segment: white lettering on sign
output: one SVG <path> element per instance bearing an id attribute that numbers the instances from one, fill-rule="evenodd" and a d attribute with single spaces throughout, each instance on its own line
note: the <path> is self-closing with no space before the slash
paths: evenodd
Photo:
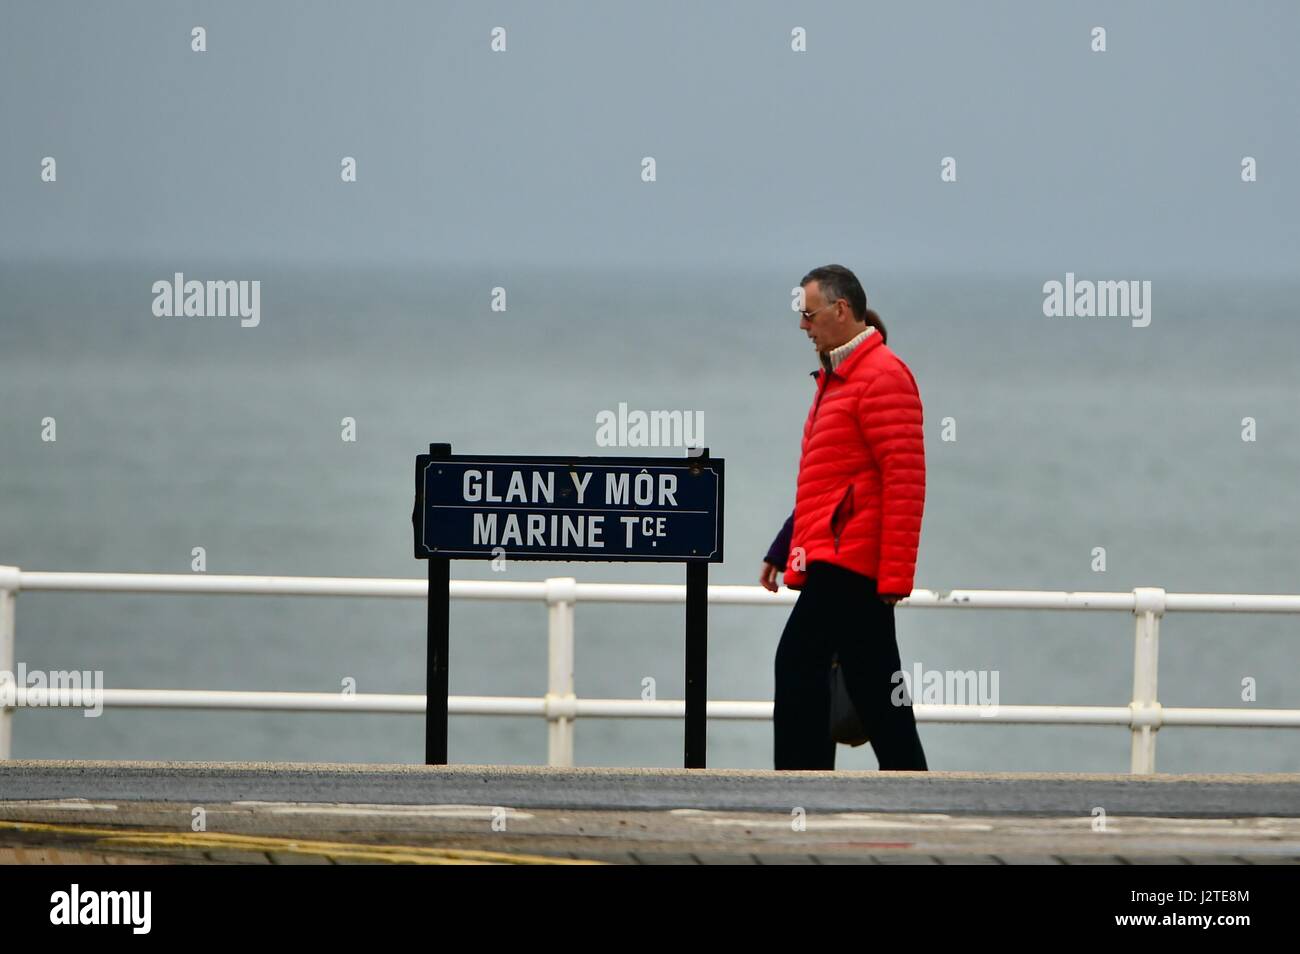
<path id="1" fill-rule="evenodd" d="M 668 519 L 663 513 L 599 514 L 576 512 L 587 506 L 596 509 L 639 508 L 678 509 L 678 475 L 647 470 L 604 471 L 603 494 L 599 482 L 589 500 L 587 494 L 595 472 L 566 469 L 574 492 L 563 491 L 557 501 L 555 486 L 558 470 L 497 468 L 465 469 L 462 474 L 461 498 L 464 502 L 486 508 L 482 512 L 471 506 L 472 543 L 474 547 L 567 550 L 604 548 L 603 525 L 607 516 L 622 523 L 625 544 L 630 551 L 645 543 L 654 548 L 669 538 Z M 493 505 L 518 512 L 492 512 Z"/>
<path id="2" fill-rule="evenodd" d="M 606 477 L 606 491 L 605 498 L 607 504 L 616 505 L 628 503 L 628 487 L 629 475 L 608 473 Z"/>
<path id="3" fill-rule="evenodd" d="M 485 475 L 479 470 L 466 470 L 463 476 L 462 498 L 468 502 L 511 503 L 554 503 L 554 473 L 533 471 L 531 489 L 527 487 L 522 471 L 512 471 L 508 481 L 508 485 L 504 498 L 494 490 L 494 475 L 491 471 Z"/>
<path id="4" fill-rule="evenodd" d="M 554 472 L 531 471 L 531 487 L 523 471 L 511 471 L 504 494 L 500 493 L 497 484 L 500 475 L 468 468 L 463 474 L 462 499 L 467 502 L 500 503 L 555 504 Z M 626 473 L 605 473 L 604 503 L 610 506 L 651 505 L 675 507 L 679 505 L 676 496 L 678 477 L 673 474 L 653 474 L 644 472 L 633 475 Z M 593 475 L 589 472 L 581 476 L 570 470 L 569 475 L 575 487 L 578 505 L 584 505 L 586 491 Z"/>
<path id="5" fill-rule="evenodd" d="M 647 537 L 662 537 L 666 535 L 665 524 L 666 517 L 651 517 L 625 516 L 619 519 L 624 524 L 626 532 L 626 546 L 631 549 L 634 539 L 634 532 L 639 528 L 641 535 Z"/>
<path id="6" fill-rule="evenodd" d="M 526 514 L 522 525 L 519 514 L 504 515 L 475 513 L 473 517 L 473 545 L 525 546 L 523 535 L 527 534 L 527 545 L 561 547 L 570 546 L 602 548 L 603 515 Z"/>
<path id="7" fill-rule="evenodd" d="M 675 496 L 677 485 L 677 476 L 670 474 L 659 474 L 657 484 L 657 500 L 655 475 L 644 473 L 637 474 L 633 480 L 629 474 L 606 473 L 605 501 L 608 506 L 630 505 L 629 493 L 637 505 L 647 505 L 655 502 L 660 506 L 678 506 Z"/>
<path id="8" fill-rule="evenodd" d="M 589 471 L 581 481 L 577 474 L 571 471 L 570 475 L 573 480 L 578 497 L 578 504 L 583 504 L 587 484 L 590 482 L 592 475 Z"/>

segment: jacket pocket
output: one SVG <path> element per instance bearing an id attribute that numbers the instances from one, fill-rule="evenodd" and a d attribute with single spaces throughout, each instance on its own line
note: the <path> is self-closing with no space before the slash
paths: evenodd
<path id="1" fill-rule="evenodd" d="M 838 552 L 840 537 L 844 528 L 853 515 L 854 503 L 853 495 L 855 487 L 850 483 L 833 511 L 831 518 L 831 531 L 833 539 L 835 552 Z"/>

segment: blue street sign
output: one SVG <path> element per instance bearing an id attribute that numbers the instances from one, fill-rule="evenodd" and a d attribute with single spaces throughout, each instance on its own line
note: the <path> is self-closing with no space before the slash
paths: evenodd
<path id="1" fill-rule="evenodd" d="M 676 562 L 685 561 L 721 562 L 723 558 L 723 460 L 710 458 L 528 457 L 470 455 L 418 456 L 416 472 L 415 554 L 417 558 L 490 559 L 502 556 L 527 560 Z"/>

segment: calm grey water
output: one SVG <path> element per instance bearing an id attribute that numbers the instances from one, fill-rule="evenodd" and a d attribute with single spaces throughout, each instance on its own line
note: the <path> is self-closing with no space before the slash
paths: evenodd
<path id="1" fill-rule="evenodd" d="M 749 583 L 792 502 L 800 432 L 812 391 L 813 354 L 788 305 L 801 269 L 707 273 L 472 269 L 417 272 L 308 272 L 196 261 L 57 268 L 0 265 L 0 561 L 30 569 L 189 572 L 192 547 L 206 547 L 209 572 L 420 577 L 425 567 L 410 557 L 411 459 L 432 441 L 450 441 L 457 452 L 596 454 L 595 414 L 618 407 L 703 411 L 706 443 L 728 462 L 726 562 L 712 569 L 712 582 Z M 965 276 L 861 272 L 872 304 L 887 320 L 891 344 L 916 373 L 925 406 L 929 483 L 916 586 L 1127 590 L 1142 584 L 1182 591 L 1298 593 L 1297 286 L 1152 274 L 1153 323 L 1139 330 L 1124 319 L 1045 319 L 1041 311 L 1043 275 Z M 348 676 L 365 692 L 420 692 L 424 670 L 422 603 L 360 600 L 23 594 L 17 602 L 17 659 L 36 669 L 103 669 L 107 686 L 336 691 Z M 39 709 L 15 717 L 17 757 L 422 761 L 422 721 L 419 717 L 109 711 L 99 719 Z M 1132 694 L 1133 621 L 1122 614 L 902 610 L 897 614 L 905 667 L 998 670 L 1001 703 L 1125 704 Z M 1294 617 L 1170 616 L 1161 628 L 1160 700 L 1167 705 L 1300 707 L 1300 632 Z M 682 696 L 682 608 L 579 606 L 576 680 L 580 696 L 639 697 L 644 676 L 655 677 L 660 699 Z M 1119 728 L 921 726 L 932 769 L 1126 771 L 1129 733 Z M 452 692 L 538 696 L 545 691 L 545 608 L 534 605 L 453 604 Z M 786 611 L 721 607 L 711 611 L 709 694 L 712 699 L 771 699 L 773 656 Z M 1300 737 L 1288 730 L 1163 729 L 1156 764 L 1168 771 L 1300 771 Z M 261 279 L 262 324 L 152 317 L 150 285 L 180 267 L 191 277 Z M 680 722 L 588 720 L 577 725 L 578 764 L 679 766 Z M 453 718 L 450 755 L 457 762 L 544 763 L 546 729 L 541 719 Z M 505 574 L 459 561 L 456 578 L 681 581 L 678 567 L 513 563 Z M 714 722 L 709 735 L 712 766 L 771 767 L 771 725 Z M 869 747 L 839 749 L 840 768 L 875 768 Z M 508 288 L 508 312 L 488 310 L 492 286 Z M 340 440 L 340 418 L 357 419 L 357 442 Z M 40 440 L 42 418 L 57 419 L 57 442 Z M 1244 678 L 1257 680 L 1258 702 L 1241 702 Z M 1257 419 L 1258 440 L 1241 440 L 1242 418 Z M 941 420 L 954 418 L 957 440 L 940 440 Z M 1094 547 L 1106 548 L 1106 572 L 1091 569 Z"/>

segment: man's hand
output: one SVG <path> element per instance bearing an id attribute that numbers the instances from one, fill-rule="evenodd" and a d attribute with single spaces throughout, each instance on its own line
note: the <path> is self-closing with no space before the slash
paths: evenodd
<path id="1" fill-rule="evenodd" d="M 878 598 L 887 604 L 892 605 L 905 597 L 903 595 L 895 594 L 878 594 Z"/>
<path id="2" fill-rule="evenodd" d="M 779 571 L 775 565 L 764 560 L 759 579 L 760 584 L 766 589 L 772 592 L 777 592 L 778 588 L 777 575 Z"/>

